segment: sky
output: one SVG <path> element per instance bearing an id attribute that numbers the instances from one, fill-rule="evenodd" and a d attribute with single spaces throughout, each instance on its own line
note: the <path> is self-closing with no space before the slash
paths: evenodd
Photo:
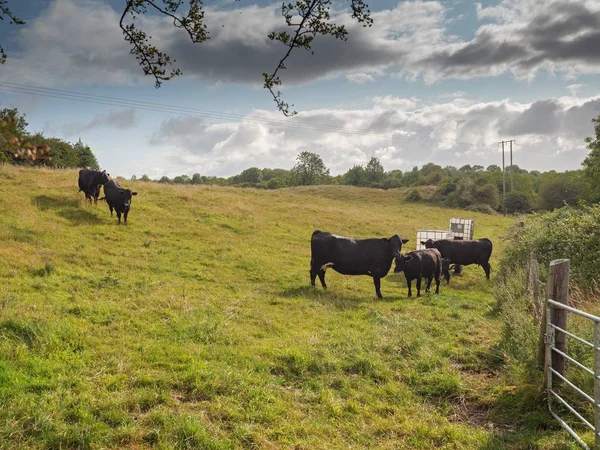
<path id="1" fill-rule="evenodd" d="M 30 130 L 74 142 L 80 139 L 92 148 L 102 168 L 114 176 L 148 175 L 152 178 L 198 173 L 209 176 L 232 176 L 249 167 L 292 168 L 301 150 L 318 153 L 334 176 L 377 156 L 386 170 L 408 170 L 430 162 L 454 166 L 503 164 L 499 141 L 514 140 L 513 163 L 529 170 L 578 170 L 588 151 L 584 139 L 594 134 L 592 119 L 600 115 L 600 0 L 494 0 L 471 2 L 464 0 L 413 1 L 369 0 L 374 26 L 365 28 L 352 19 L 348 0 L 335 0 L 331 20 L 348 28 L 347 42 L 318 35 L 311 52 L 295 49 L 282 72 L 282 97 L 300 113 L 288 119 L 278 112 L 269 92 L 262 88 L 262 72 L 272 72 L 288 48 L 267 38 L 269 32 L 285 28 L 280 1 L 205 0 L 205 19 L 211 39 L 196 45 L 166 18 L 151 14 L 136 22 L 152 36 L 152 42 L 173 58 L 183 73 L 156 89 L 152 77 L 144 76 L 118 26 L 125 0 L 9 0 L 8 6 L 27 23 L 19 27 L 0 21 L 0 42 L 9 57 L 0 68 L 0 108 L 16 107 L 26 115 Z"/>

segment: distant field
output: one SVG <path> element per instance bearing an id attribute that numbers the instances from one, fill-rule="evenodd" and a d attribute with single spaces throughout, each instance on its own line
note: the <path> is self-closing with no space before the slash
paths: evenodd
<path id="1" fill-rule="evenodd" d="M 343 187 L 308 187 L 270 191 L 202 186 L 167 186 L 152 183 L 121 181 L 137 191 L 126 226 L 117 226 L 104 203 L 89 207 L 77 191 L 77 172 L 0 167 L 0 448 L 40 449 L 77 448 L 295 449 L 350 448 L 463 449 L 570 448 L 568 436 L 548 419 L 533 387 L 513 386 L 504 373 L 501 354 L 495 349 L 500 331 L 492 288 L 480 267 L 466 266 L 463 275 L 440 287 L 441 294 L 408 299 L 404 276 L 391 274 L 382 280 L 383 300 L 377 300 L 371 279 L 327 272 L 328 292 L 309 286 L 310 236 L 315 229 L 358 237 L 388 237 L 396 233 L 411 240 L 402 250 L 414 250 L 417 229 L 447 228 L 450 217 L 475 217 L 475 238 L 488 237 L 493 240 L 492 276 L 503 245 L 502 235 L 513 219 L 401 202 L 401 192 Z"/>

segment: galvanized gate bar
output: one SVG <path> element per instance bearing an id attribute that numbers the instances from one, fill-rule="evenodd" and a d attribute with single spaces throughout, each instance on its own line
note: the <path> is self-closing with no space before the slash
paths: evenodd
<path id="1" fill-rule="evenodd" d="M 595 403 L 594 399 L 564 377 L 554 369 L 550 368 L 551 372 L 558 377 L 563 381 L 569 386 L 576 391 L 591 403 L 595 405 Z"/>
<path id="2" fill-rule="evenodd" d="M 593 425 L 579 414 L 576 410 L 572 407 L 561 397 L 555 392 L 555 391 L 551 390 L 549 392 L 556 398 L 565 406 L 577 417 L 586 425 L 593 431 L 595 431 L 595 429 Z"/>
<path id="3" fill-rule="evenodd" d="M 555 301 L 548 298 L 547 302 L 552 306 L 557 308 L 564 309 L 568 311 L 584 317 L 589 319 L 595 322 L 600 322 L 600 317 L 587 313 Z"/>
<path id="4" fill-rule="evenodd" d="M 589 314 L 548 298 L 546 305 L 546 361 L 548 404 L 549 412 L 570 435 L 585 449 L 590 448 L 565 421 L 552 410 L 551 398 L 555 398 L 588 427 L 594 431 L 594 449 L 600 450 L 600 317 Z M 564 309 L 594 322 L 594 343 L 589 342 L 551 323 L 552 308 Z M 552 368 L 552 361 L 553 353 L 556 353 L 594 377 L 594 398 L 593 398 Z M 557 331 L 562 332 L 566 335 L 592 348 L 594 352 L 594 371 L 555 347 L 555 335 Z M 553 374 L 594 405 L 594 426 L 553 390 Z"/>
<path id="5" fill-rule="evenodd" d="M 552 352 L 553 351 L 564 357 L 568 360 L 572 362 L 579 367 L 591 375 L 595 377 L 597 376 L 594 373 L 594 372 L 584 365 L 580 363 L 573 358 L 569 356 L 561 351 L 555 348 L 552 348 Z"/>
<path id="6" fill-rule="evenodd" d="M 588 445 L 573 431 L 569 425 L 565 422 L 557 415 L 550 409 L 550 413 L 571 436 L 585 449 L 588 450 L 590 449 Z"/>
<path id="7" fill-rule="evenodd" d="M 551 327 L 566 334 L 567 335 L 590 347 L 590 348 L 594 348 L 594 345 L 591 343 L 567 331 L 553 324 L 550 324 Z"/>
<path id="8" fill-rule="evenodd" d="M 595 415 L 595 444 L 596 450 L 600 448 L 600 399 L 600 381 L 596 375 L 594 379 Z M 598 321 L 594 321 L 594 371 L 597 376 L 600 372 L 600 357 L 598 348 L 600 347 L 600 326 Z"/>

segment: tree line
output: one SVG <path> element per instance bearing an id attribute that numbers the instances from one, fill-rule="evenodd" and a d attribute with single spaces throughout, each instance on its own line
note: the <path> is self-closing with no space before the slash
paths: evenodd
<path id="1" fill-rule="evenodd" d="M 20 165 L 44 166 L 58 168 L 74 168 L 87 167 L 95 169 L 99 168 L 98 162 L 91 149 L 80 140 L 74 144 L 55 137 L 47 137 L 40 133 L 28 133 L 27 128 L 28 124 L 25 114 L 20 114 L 16 108 L 5 108 L 0 111 L 0 163 L 6 163 Z"/>
<path id="2" fill-rule="evenodd" d="M 378 158 L 372 157 L 366 165 L 356 164 L 343 174 L 332 176 L 319 154 L 306 151 L 300 153 L 292 170 L 251 167 L 234 176 L 227 178 L 202 176 L 197 173 L 192 176 L 180 175 L 171 179 L 165 176 L 157 180 L 152 180 L 145 174 L 140 180 L 172 184 L 204 184 L 271 189 L 309 185 L 346 185 L 382 189 L 404 188 L 406 192 L 405 200 L 413 202 L 428 202 L 444 206 L 486 213 L 505 212 L 510 213 L 543 210 L 551 211 L 566 205 L 600 202 L 600 117 L 593 119 L 595 137 L 587 137 L 585 141 L 591 151 L 582 163 L 583 169 L 560 172 L 553 170 L 543 172 L 536 170 L 528 171 L 516 165 L 505 167 L 504 180 L 502 168 L 497 165 L 490 165 L 486 167 L 480 165 L 442 166 L 432 163 L 406 171 L 396 170 L 386 171 Z M 502 195 L 504 182 L 506 182 L 506 196 Z"/>
<path id="3" fill-rule="evenodd" d="M 253 167 L 244 170 L 239 174 L 229 177 L 204 176 L 196 172 L 191 177 L 185 174 L 170 178 L 166 176 L 154 180 L 145 174 L 138 178 L 134 175 L 132 180 L 173 184 L 197 185 L 202 184 L 269 189 L 316 185 L 344 185 L 382 189 L 403 188 L 406 192 L 405 200 L 415 202 L 428 202 L 444 206 L 489 213 L 500 212 L 527 212 L 554 209 L 583 202 L 600 202 L 600 117 L 593 119 L 595 136 L 584 139 L 590 151 L 582 164 L 582 169 L 563 172 L 552 171 L 542 172 L 536 170 L 528 171 L 516 165 L 505 167 L 506 195 L 503 199 L 503 171 L 497 164 L 485 167 L 480 165 L 442 166 L 432 163 L 406 171 L 397 170 L 386 171 L 378 158 L 372 157 L 365 166 L 356 164 L 343 174 L 332 176 L 321 157 L 316 153 L 304 151 L 297 156 L 296 163 L 291 170 Z M 91 149 L 80 140 L 74 144 L 38 133 L 28 133 L 26 117 L 15 109 L 0 109 L 0 163 L 37 165 L 59 168 L 72 168 L 87 167 L 98 169 L 99 164 Z"/>

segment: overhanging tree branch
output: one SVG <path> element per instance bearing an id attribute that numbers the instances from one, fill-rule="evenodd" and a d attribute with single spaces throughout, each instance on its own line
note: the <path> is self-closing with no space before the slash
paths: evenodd
<path id="1" fill-rule="evenodd" d="M 5 16 L 9 18 L 9 23 L 12 24 L 21 25 L 25 24 L 25 22 L 13 14 L 6 5 L 8 1 L 4 0 L 0 0 L 0 20 L 5 20 Z M 0 46 L 0 64 L 5 64 L 7 56 L 2 46 Z"/>
<path id="2" fill-rule="evenodd" d="M 296 27 L 293 37 L 286 31 L 278 32 L 273 32 L 268 35 L 269 39 L 280 42 L 288 46 L 288 50 L 275 69 L 271 74 L 263 73 L 264 81 L 264 88 L 268 89 L 277 105 L 278 109 L 287 117 L 297 115 L 296 111 L 290 112 L 290 105 L 282 100 L 280 91 L 275 92 L 275 87 L 283 84 L 277 72 L 286 69 L 285 62 L 290 55 L 294 48 L 303 48 L 314 54 L 311 45 L 317 35 L 330 35 L 335 38 L 346 41 L 348 33 L 344 25 L 337 25 L 329 22 L 331 18 L 330 12 L 332 0 L 296 0 L 296 3 L 282 3 L 281 13 L 285 20 L 288 27 Z M 352 17 L 365 27 L 371 27 L 373 22 L 368 6 L 363 0 L 351 0 Z M 298 22 L 292 21 L 295 15 L 302 19 Z"/>
<path id="3" fill-rule="evenodd" d="M 193 43 L 200 43 L 210 39 L 204 20 L 203 0 L 126 0 L 126 5 L 120 18 L 119 25 L 126 41 L 130 43 L 130 53 L 135 56 L 143 70 L 144 74 L 153 76 L 155 80 L 155 87 L 159 88 L 163 82 L 183 73 L 177 68 L 172 68 L 168 74 L 166 70 L 176 62 L 150 42 L 151 37 L 133 23 L 137 17 L 148 12 L 148 8 L 173 19 L 174 26 L 185 30 Z M 286 69 L 286 61 L 295 48 L 302 48 L 312 52 L 312 42 L 317 35 L 330 35 L 336 39 L 346 41 L 348 33 L 344 25 L 338 25 L 330 22 L 331 18 L 332 0 L 297 0 L 282 4 L 281 11 L 287 26 L 295 30 L 291 33 L 285 31 L 273 32 L 268 35 L 270 40 L 281 42 L 289 48 L 271 74 L 263 73 L 264 87 L 270 92 L 280 111 L 286 116 L 296 115 L 296 111 L 290 112 L 290 105 L 281 99 L 281 92 L 274 90 L 282 84 L 278 71 Z M 365 0 L 349 0 L 352 13 L 352 17 L 365 27 L 370 27 L 374 23 Z M 0 20 L 7 16 L 15 25 L 25 23 L 11 13 L 7 6 L 7 0 L 0 0 Z M 0 63 L 4 64 L 7 56 L 0 45 Z M 187 12 L 183 14 L 178 13 L 188 4 Z"/>
<path id="4" fill-rule="evenodd" d="M 125 36 L 125 40 L 131 44 L 131 52 L 136 58 L 143 69 L 145 75 L 152 75 L 155 79 L 155 87 L 159 88 L 163 82 L 181 74 L 180 69 L 172 69 L 168 75 L 165 68 L 176 62 L 149 42 L 151 38 L 142 30 L 136 27 L 133 23 L 125 24 L 125 19 L 129 15 L 133 21 L 139 15 L 147 13 L 148 5 L 162 14 L 172 18 L 175 27 L 184 29 L 188 34 L 192 42 L 197 43 L 209 39 L 205 24 L 203 23 L 204 15 L 202 8 L 202 0 L 189 0 L 189 11 L 181 17 L 176 14 L 184 2 L 181 0 L 161 0 L 164 6 L 159 6 L 156 1 L 148 0 L 128 0 L 120 20 L 119 24 Z"/>

